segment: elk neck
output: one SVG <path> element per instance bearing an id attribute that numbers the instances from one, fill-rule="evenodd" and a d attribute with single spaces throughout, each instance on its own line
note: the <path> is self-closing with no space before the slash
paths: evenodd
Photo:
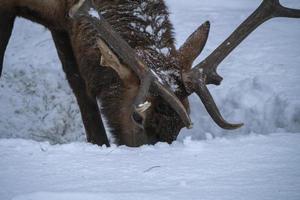
<path id="1" fill-rule="evenodd" d="M 133 48 L 152 49 L 164 54 L 168 53 L 174 49 L 173 27 L 169 21 L 169 15 L 167 8 L 162 0 L 150 1 L 145 1 L 137 0 L 139 1 L 130 0 L 126 1 L 122 0 L 116 1 L 99 0 L 95 1 L 96 5 L 99 11 L 104 17 L 113 27 L 129 44 Z"/>
<path id="2" fill-rule="evenodd" d="M 169 19 L 169 14 L 168 9 L 163 0 L 148 1 L 136 0 L 118 0 L 114 1 L 104 0 L 95 0 L 95 3 L 98 10 L 102 15 L 112 26 L 126 41 L 136 52 L 142 60 L 146 63 L 148 67 L 171 86 L 174 90 L 179 87 L 176 79 L 181 79 L 180 70 L 181 72 L 180 66 L 175 63 L 176 59 L 170 59 L 170 55 L 176 51 L 173 31 L 173 27 Z"/>
<path id="3" fill-rule="evenodd" d="M 17 16 L 23 17 L 32 21 L 40 24 L 50 29 L 64 29 L 68 28 L 67 23 L 68 18 L 66 17 L 69 9 L 77 0 L 10 0 L 8 1 L 0 2 L 0 9 L 5 7 L 5 10 L 10 10 Z"/>

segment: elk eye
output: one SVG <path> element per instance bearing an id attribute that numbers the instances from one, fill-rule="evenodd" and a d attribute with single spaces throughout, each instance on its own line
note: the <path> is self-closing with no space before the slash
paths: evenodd
<path id="1" fill-rule="evenodd" d="M 132 118 L 138 125 L 143 126 L 143 117 L 137 113 L 135 111 L 134 113 L 133 111 Z"/>

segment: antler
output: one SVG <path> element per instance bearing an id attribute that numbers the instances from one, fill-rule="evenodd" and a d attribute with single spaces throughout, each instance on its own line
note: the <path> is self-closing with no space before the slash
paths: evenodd
<path id="1" fill-rule="evenodd" d="M 187 112 L 185 108 L 180 101 L 172 91 L 166 84 L 160 82 L 143 61 L 138 58 L 135 52 L 120 35 L 113 30 L 113 29 L 100 14 L 96 10 L 93 6 L 91 0 L 80 1 L 79 6 L 75 7 L 69 11 L 70 17 L 72 17 L 74 21 L 79 21 L 83 19 L 89 22 L 97 32 L 97 36 L 101 42 L 105 43 L 109 48 L 120 60 L 124 65 L 134 72 L 137 77 L 141 80 L 140 89 L 134 103 L 134 114 L 136 113 L 141 116 L 149 104 L 145 102 L 150 86 L 153 86 L 154 88 L 159 94 L 177 113 L 180 117 L 187 128 L 191 128 L 191 121 Z M 91 15 L 92 12 L 96 12 L 96 16 Z"/>
<path id="2" fill-rule="evenodd" d="M 212 84 L 219 85 L 223 78 L 217 74 L 217 68 L 220 63 L 229 55 L 231 51 L 235 49 L 245 38 L 261 24 L 270 19 L 276 17 L 281 17 L 300 18 L 300 10 L 296 9 L 286 8 L 280 4 L 279 0 L 264 0 L 261 4 L 239 27 L 218 47 L 206 58 L 192 69 L 187 72 L 183 72 L 182 76 L 186 91 L 190 94 L 194 92 L 198 95 L 205 106 L 208 112 L 212 118 L 221 128 L 228 129 L 235 129 L 240 127 L 244 124 L 231 124 L 225 121 L 221 115 L 220 112 L 206 86 L 208 84 Z"/>

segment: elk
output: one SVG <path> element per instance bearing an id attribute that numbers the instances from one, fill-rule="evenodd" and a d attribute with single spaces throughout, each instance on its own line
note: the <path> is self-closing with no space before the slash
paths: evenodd
<path id="1" fill-rule="evenodd" d="M 51 31 L 56 48 L 68 81 L 76 97 L 81 113 L 87 136 L 88 142 L 100 145 L 109 145 L 97 102 L 101 102 L 101 113 L 107 118 L 109 126 L 118 144 L 135 147 L 145 144 L 154 144 L 159 141 L 170 143 L 176 139 L 181 129 L 185 127 L 191 128 L 192 124 L 189 115 L 188 97 L 193 93 L 197 94 L 215 123 L 225 129 L 235 129 L 240 127 L 244 124 L 233 124 L 225 121 L 206 86 L 210 84 L 220 85 L 222 77 L 216 73 L 217 68 L 224 59 L 235 48 L 254 30 L 265 21 L 275 17 L 281 17 L 300 18 L 300 10 L 283 7 L 278 0 L 264 0 L 261 4 L 226 40 L 201 62 L 192 67 L 193 61 L 198 57 L 205 45 L 209 34 L 210 23 L 205 21 L 186 41 L 179 49 L 175 49 L 172 25 L 169 20 L 167 8 L 163 0 L 114 0 L 51 0 L 47 1 L 31 0 L 0 0 L 0 57 L 1 71 L 5 50 L 12 30 L 15 17 L 20 16 L 41 24 Z"/>

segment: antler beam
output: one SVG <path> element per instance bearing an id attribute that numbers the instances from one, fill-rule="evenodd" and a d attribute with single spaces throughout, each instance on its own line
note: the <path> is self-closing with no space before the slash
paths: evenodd
<path id="1" fill-rule="evenodd" d="M 264 0 L 260 6 L 235 30 L 229 37 L 204 60 L 193 68 L 192 73 L 203 69 L 203 73 L 207 74 L 206 83 L 211 84 L 219 85 L 223 79 L 217 74 L 216 70 L 218 66 L 238 45 L 252 32 L 260 25 L 266 21 L 270 19 L 275 17 L 279 17 L 300 18 L 300 10 L 296 9 L 292 9 L 284 7 L 279 3 L 279 0 Z"/>
<path id="2" fill-rule="evenodd" d="M 261 4 L 239 27 L 218 47 L 206 58 L 201 62 L 195 66 L 192 70 L 183 74 L 183 79 L 186 89 L 189 94 L 196 92 L 202 101 L 206 108 L 208 112 L 216 123 L 222 128 L 227 129 L 233 129 L 238 128 L 242 126 L 242 124 L 231 124 L 225 121 L 221 115 L 220 112 L 206 86 L 208 84 L 212 84 L 219 85 L 223 78 L 217 74 L 217 67 L 244 39 L 260 25 L 271 18 L 278 17 L 300 18 L 300 10 L 296 9 L 286 8 L 280 4 L 279 0 L 264 0 Z"/>

